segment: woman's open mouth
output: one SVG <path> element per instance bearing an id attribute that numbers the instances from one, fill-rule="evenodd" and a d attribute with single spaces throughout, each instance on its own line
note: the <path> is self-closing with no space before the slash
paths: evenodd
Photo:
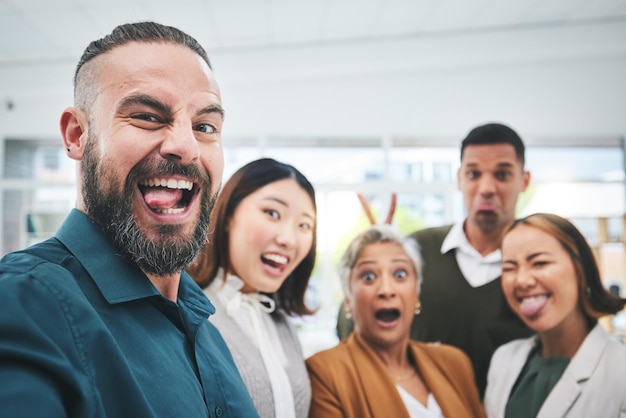
<path id="1" fill-rule="evenodd" d="M 375 316 L 376 320 L 385 324 L 390 324 L 394 322 L 399 319 L 400 315 L 400 310 L 395 308 L 391 308 L 387 309 L 380 309 L 375 312 Z"/>

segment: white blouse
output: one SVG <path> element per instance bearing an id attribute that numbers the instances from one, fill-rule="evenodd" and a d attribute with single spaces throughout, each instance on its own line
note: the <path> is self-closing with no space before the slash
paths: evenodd
<path id="1" fill-rule="evenodd" d="M 275 310 L 275 303 L 273 299 L 260 293 L 244 293 L 240 291 L 244 284 L 241 279 L 233 275 L 227 275 L 225 282 L 219 279 L 224 276 L 220 272 L 209 287 L 219 298 L 221 303 L 225 306 L 227 314 L 236 321 L 259 351 L 262 357 L 271 385 L 275 409 L 275 418 L 295 418 L 295 411 L 294 400 L 290 381 L 286 372 L 287 360 L 274 323 L 269 314 Z"/>
<path id="2" fill-rule="evenodd" d="M 445 418 L 435 398 L 431 392 L 428 395 L 426 407 L 399 385 L 396 385 L 400 395 L 411 418 Z"/>

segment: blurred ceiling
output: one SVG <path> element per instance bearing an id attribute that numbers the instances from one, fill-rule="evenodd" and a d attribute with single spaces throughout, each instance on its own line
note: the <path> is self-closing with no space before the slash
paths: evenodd
<path id="1" fill-rule="evenodd" d="M 75 61 L 89 42 L 106 34 L 117 24 L 128 21 L 151 20 L 177 26 L 195 37 L 210 51 L 244 51 L 307 46 L 458 35 L 466 33 L 501 32 L 560 26 L 599 24 L 626 21 L 626 0 L 620 0 L 317 0 L 313 1 L 289 0 L 0 0 L 0 68 Z"/>
<path id="2" fill-rule="evenodd" d="M 578 141 L 598 145 L 605 138 L 610 147 L 626 133 L 626 78 L 626 0 L 167 0 L 0 0 L 0 136 L 50 138 L 58 137 L 58 114 L 72 99 L 71 74 L 85 47 L 120 23 L 149 20 L 175 26 L 195 37 L 207 50 L 218 75 L 229 117 L 229 141 L 261 137 L 310 138 L 378 138 L 382 135 L 425 141 L 457 143 L 459 134 L 480 120 L 503 120 L 516 126 L 529 140 L 543 143 L 546 137 L 553 143 Z"/>

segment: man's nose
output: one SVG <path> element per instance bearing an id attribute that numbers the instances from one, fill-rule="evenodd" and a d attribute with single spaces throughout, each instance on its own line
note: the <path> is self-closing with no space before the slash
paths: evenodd
<path id="1" fill-rule="evenodd" d="M 199 148 L 192 125 L 189 123 L 175 125 L 168 130 L 160 148 L 160 152 L 163 157 L 168 159 L 172 159 L 184 164 L 190 163 L 198 158 L 199 154 Z"/>
<path id="2" fill-rule="evenodd" d="M 490 176 L 483 176 L 480 178 L 479 185 L 479 190 L 481 194 L 486 195 L 494 194 L 496 189 L 496 183 L 495 179 Z"/>

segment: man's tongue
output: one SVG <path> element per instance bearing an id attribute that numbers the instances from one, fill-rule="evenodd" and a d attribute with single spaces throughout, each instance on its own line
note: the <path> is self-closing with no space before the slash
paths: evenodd
<path id="1" fill-rule="evenodd" d="M 148 188 L 144 191 L 143 195 L 145 202 L 150 208 L 157 209 L 172 208 L 182 199 L 183 193 L 181 189 L 159 188 Z"/>
<path id="2" fill-rule="evenodd" d="M 525 316 L 531 317 L 537 314 L 543 307 L 547 303 L 548 298 L 545 294 L 540 296 L 532 297 L 523 299 L 520 305 L 520 309 L 521 313 Z"/>

